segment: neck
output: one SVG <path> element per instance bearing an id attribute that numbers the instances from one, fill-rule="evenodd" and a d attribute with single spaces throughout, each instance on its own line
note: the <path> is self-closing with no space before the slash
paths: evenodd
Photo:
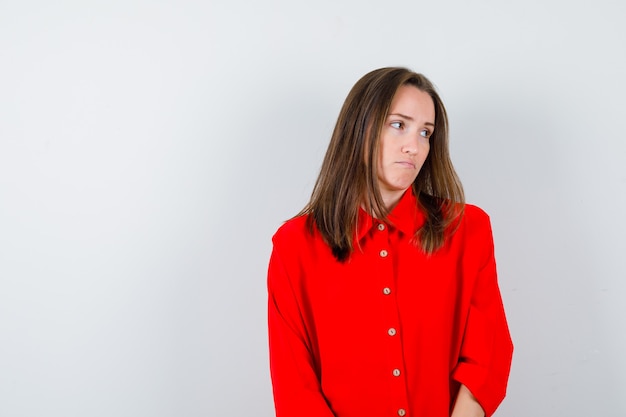
<path id="1" fill-rule="evenodd" d="M 405 191 L 395 192 L 390 192 L 382 193 L 381 195 L 385 209 L 389 212 L 393 210 L 400 200 L 406 190 Z M 378 219 L 379 217 L 372 206 L 368 207 L 365 203 L 361 204 L 361 208 L 374 218 Z"/>
<path id="2" fill-rule="evenodd" d="M 382 193 L 382 196 L 384 204 L 387 210 L 389 211 L 393 210 L 400 200 L 406 190 L 402 191 L 398 191 Z"/>

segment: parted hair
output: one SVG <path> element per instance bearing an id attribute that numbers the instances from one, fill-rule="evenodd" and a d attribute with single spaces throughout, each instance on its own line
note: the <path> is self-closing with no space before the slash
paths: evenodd
<path id="1" fill-rule="evenodd" d="M 317 228 L 337 260 L 343 262 L 347 260 L 354 249 L 353 244 L 355 237 L 360 206 L 380 220 L 385 220 L 389 213 L 380 193 L 377 169 L 380 150 L 380 136 L 393 99 L 400 86 L 411 85 L 430 95 L 433 101 L 435 110 L 435 126 L 431 135 L 429 153 L 412 186 L 419 208 L 426 214 L 425 224 L 415 234 L 413 242 L 429 255 L 444 245 L 448 230 L 454 233 L 453 223 L 457 224 L 463 214 L 464 200 L 463 188 L 450 160 L 448 138 L 448 123 L 446 110 L 434 86 L 424 75 L 399 67 L 376 69 L 362 77 L 350 91 L 342 107 L 309 202 L 298 215 L 308 215 L 308 226 L 311 231 Z"/>

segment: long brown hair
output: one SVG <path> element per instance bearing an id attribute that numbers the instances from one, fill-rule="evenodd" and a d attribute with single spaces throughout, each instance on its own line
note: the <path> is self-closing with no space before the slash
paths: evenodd
<path id="1" fill-rule="evenodd" d="M 299 215 L 309 214 L 308 223 L 311 230 L 317 227 L 336 259 L 342 262 L 348 259 L 353 249 L 359 208 L 362 204 L 366 210 L 380 219 L 385 219 L 389 213 L 383 201 L 378 185 L 377 162 L 379 157 L 380 135 L 395 94 L 400 86 L 411 85 L 430 95 L 435 106 L 435 125 L 430 141 L 430 151 L 412 187 L 420 207 L 426 214 L 425 224 L 416 232 L 415 239 L 424 252 L 430 254 L 443 246 L 447 227 L 462 216 L 464 203 L 463 188 L 450 160 L 448 141 L 448 123 L 446 110 L 432 83 L 424 75 L 399 67 L 377 69 L 363 76 L 354 86 L 348 95 L 341 110 L 317 180 L 309 202 Z"/>

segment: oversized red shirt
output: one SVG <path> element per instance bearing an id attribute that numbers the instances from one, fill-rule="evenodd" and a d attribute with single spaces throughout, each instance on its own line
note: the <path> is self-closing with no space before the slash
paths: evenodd
<path id="1" fill-rule="evenodd" d="M 492 235 L 488 216 L 476 206 L 467 205 L 460 227 L 446 242 L 444 247 L 430 256 L 424 254 L 411 240 L 424 221 L 424 215 L 417 207 L 413 193 L 407 190 L 384 224 L 360 210 L 356 239 L 359 245 L 345 263 L 337 262 L 318 231 L 309 233 L 304 215 L 286 222 L 273 237 L 274 246 L 268 271 L 270 366 L 277 417 L 448 417 L 461 383 L 468 387 L 489 417 L 505 396 L 513 349 L 497 282 Z"/>

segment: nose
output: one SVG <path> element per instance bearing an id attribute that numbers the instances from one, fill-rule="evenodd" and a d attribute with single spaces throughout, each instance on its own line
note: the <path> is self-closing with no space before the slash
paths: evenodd
<path id="1" fill-rule="evenodd" d="M 402 151 L 403 153 L 411 155 L 414 155 L 418 153 L 418 145 L 417 140 L 413 139 L 410 139 L 403 144 Z"/>

